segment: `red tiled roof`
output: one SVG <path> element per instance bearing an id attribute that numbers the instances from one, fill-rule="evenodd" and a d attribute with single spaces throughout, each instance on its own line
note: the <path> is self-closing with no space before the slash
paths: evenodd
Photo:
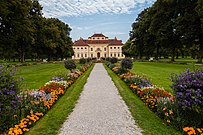
<path id="1" fill-rule="evenodd" d="M 95 34 L 90 37 L 107 37 L 102 34 Z"/>
<path id="2" fill-rule="evenodd" d="M 101 40 L 85 40 L 81 38 L 81 39 L 74 42 L 74 45 L 77 46 L 88 46 L 88 44 L 101 44 L 116 45 L 123 45 L 122 40 L 117 40 L 115 37 L 115 39 Z"/>
<path id="3" fill-rule="evenodd" d="M 113 39 L 114 40 L 110 40 L 112 41 L 108 44 L 111 45 L 123 45 L 122 40 Z"/>
<path id="4" fill-rule="evenodd" d="M 86 43 L 89 44 L 109 44 L 109 40 L 86 40 Z"/>
<path id="5" fill-rule="evenodd" d="M 74 45 L 81 46 L 88 46 L 88 44 L 84 41 L 86 40 L 81 39 L 76 41 L 75 40 Z"/>

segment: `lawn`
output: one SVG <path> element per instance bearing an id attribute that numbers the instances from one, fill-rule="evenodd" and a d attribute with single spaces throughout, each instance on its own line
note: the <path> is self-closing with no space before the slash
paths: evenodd
<path id="1" fill-rule="evenodd" d="M 57 63 L 53 64 L 53 63 L 51 64 L 41 64 L 29 66 L 25 66 L 19 67 L 17 69 L 16 76 L 19 77 L 23 77 L 24 79 L 22 88 L 25 89 L 35 89 L 40 87 L 50 80 L 56 72 L 61 71 L 68 71 L 64 66 L 64 64 L 62 63 Z"/>
<path id="2" fill-rule="evenodd" d="M 194 64 L 187 65 L 175 64 L 171 63 L 153 62 L 134 62 L 133 65 L 133 69 L 132 67 L 131 72 L 141 75 L 143 75 L 150 79 L 152 83 L 160 87 L 163 87 L 165 90 L 173 93 L 170 87 L 170 86 L 172 83 L 170 79 L 171 74 L 176 73 L 174 74 L 181 73 L 183 70 L 184 72 L 186 68 L 195 69 L 195 68 L 199 68 L 203 69 L 203 67 L 198 66 L 194 66 Z"/>

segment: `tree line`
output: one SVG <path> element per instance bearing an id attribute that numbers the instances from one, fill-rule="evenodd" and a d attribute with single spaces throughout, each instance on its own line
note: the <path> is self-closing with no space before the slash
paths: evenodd
<path id="1" fill-rule="evenodd" d="M 157 59 L 161 57 L 165 57 L 166 58 L 171 57 L 171 61 L 174 61 L 176 57 L 182 56 L 183 58 L 186 56 L 190 56 L 197 59 L 199 63 L 202 63 L 203 55 L 203 0 L 157 0 L 151 7 L 144 10 L 139 14 L 135 21 L 132 25 L 132 29 L 130 32 L 130 38 L 125 44 L 123 48 L 123 52 L 126 56 L 141 59 L 144 57 L 148 60 L 150 57 L 154 57 Z"/>
<path id="2" fill-rule="evenodd" d="M 12 60 L 19 59 L 19 61 L 24 62 L 25 58 L 41 60 L 45 58 L 52 60 L 61 58 L 61 59 L 69 57 L 73 55 L 72 43 L 72 39 L 70 38 L 70 34 L 71 28 L 66 24 L 58 19 L 54 18 L 46 18 L 42 16 L 42 7 L 37 0 L 1 0 L 0 3 L 0 59 Z"/>

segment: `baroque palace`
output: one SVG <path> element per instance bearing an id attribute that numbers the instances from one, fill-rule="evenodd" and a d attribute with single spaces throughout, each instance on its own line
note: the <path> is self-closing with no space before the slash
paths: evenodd
<path id="1" fill-rule="evenodd" d="M 122 40 L 119 40 L 115 37 L 114 39 L 110 39 L 102 34 L 95 34 L 93 35 L 87 39 L 80 38 L 80 39 L 74 42 L 73 48 L 74 52 L 74 56 L 72 56 L 72 59 L 88 58 L 97 58 L 99 59 L 103 57 L 104 58 L 111 57 L 115 57 L 119 59 L 126 57 L 122 54 L 122 47 L 123 45 Z"/>

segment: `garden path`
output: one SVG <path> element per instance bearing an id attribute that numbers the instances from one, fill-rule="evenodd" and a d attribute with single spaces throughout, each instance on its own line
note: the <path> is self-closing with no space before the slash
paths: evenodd
<path id="1" fill-rule="evenodd" d="M 117 89 L 104 67 L 101 63 L 96 64 L 91 73 L 80 97 L 80 98 L 73 111 L 64 123 L 60 131 L 60 135 L 141 135 L 141 129 L 137 127 L 126 105 L 120 96 Z"/>

